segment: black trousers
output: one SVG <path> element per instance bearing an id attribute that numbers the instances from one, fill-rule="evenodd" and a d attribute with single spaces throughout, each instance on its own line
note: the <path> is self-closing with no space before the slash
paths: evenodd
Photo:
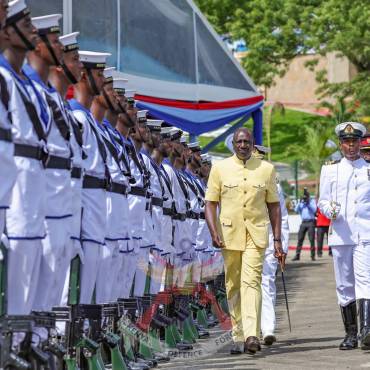
<path id="1" fill-rule="evenodd" d="M 318 255 L 322 255 L 324 239 L 325 235 L 326 234 L 328 238 L 328 234 L 329 226 L 320 226 L 318 227 L 317 228 L 317 251 Z"/>
<path id="2" fill-rule="evenodd" d="M 298 256 L 301 252 L 302 246 L 307 232 L 310 243 L 310 246 L 311 256 L 315 256 L 315 220 L 310 220 L 308 221 L 302 221 L 298 233 L 298 241 L 297 246 L 296 253 Z"/>

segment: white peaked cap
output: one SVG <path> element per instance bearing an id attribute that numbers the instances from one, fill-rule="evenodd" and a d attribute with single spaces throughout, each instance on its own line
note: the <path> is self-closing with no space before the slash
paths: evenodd
<path id="1" fill-rule="evenodd" d="M 125 94 L 126 98 L 134 98 L 136 93 L 136 91 L 134 90 L 126 90 L 126 93 Z"/>
<path id="2" fill-rule="evenodd" d="M 197 148 L 199 147 L 200 149 L 200 145 L 199 141 L 194 141 L 196 142 L 192 142 L 188 144 L 188 147 L 191 148 Z"/>
<path id="3" fill-rule="evenodd" d="M 141 110 L 137 112 L 137 118 L 146 118 L 148 111 L 149 110 Z"/>
<path id="4" fill-rule="evenodd" d="M 185 144 L 187 144 L 187 140 L 185 136 L 182 135 L 180 139 L 180 143 Z"/>
<path id="5" fill-rule="evenodd" d="M 17 14 L 27 9 L 27 4 L 26 6 L 25 0 L 14 0 L 9 2 L 8 6 L 7 19 L 8 19 Z"/>
<path id="6" fill-rule="evenodd" d="M 89 51 L 79 51 L 80 58 L 81 62 L 91 63 L 98 64 L 105 64 L 108 57 L 112 55 L 110 53 L 106 53 Z"/>
<path id="7" fill-rule="evenodd" d="M 78 43 L 77 38 L 79 36 L 80 32 L 72 32 L 74 33 L 67 34 L 59 37 L 59 40 L 64 47 L 71 46 L 69 45 L 74 45 Z"/>
<path id="8" fill-rule="evenodd" d="M 113 78 L 113 73 L 116 69 L 116 67 L 108 67 L 104 69 L 104 77 L 107 78 Z"/>
<path id="9" fill-rule="evenodd" d="M 161 134 L 170 134 L 172 130 L 172 127 L 162 127 L 161 130 Z"/>
<path id="10" fill-rule="evenodd" d="M 48 15 L 37 17 L 32 18 L 32 22 L 35 27 L 39 30 L 47 29 L 51 29 L 55 27 L 59 27 L 59 22 L 63 15 L 59 14 L 51 14 L 53 15 Z"/>
<path id="11" fill-rule="evenodd" d="M 123 78 L 118 78 L 114 77 L 113 82 L 113 88 L 116 89 L 126 89 L 128 85 L 128 80 Z"/>
<path id="12" fill-rule="evenodd" d="M 352 134 L 356 136 L 361 137 L 365 135 L 367 130 L 366 131 L 366 127 L 362 124 L 358 122 L 345 122 L 338 124 L 335 129 L 335 132 L 338 137 L 342 135 L 343 134 Z"/>
<path id="13" fill-rule="evenodd" d="M 158 131 L 161 131 L 161 127 L 164 121 L 160 120 L 152 119 L 148 119 L 147 122 L 147 127 L 150 129 Z"/>

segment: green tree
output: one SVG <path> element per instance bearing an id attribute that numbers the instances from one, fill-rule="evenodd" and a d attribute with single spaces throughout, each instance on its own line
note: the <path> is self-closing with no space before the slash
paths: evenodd
<path id="1" fill-rule="evenodd" d="M 334 134 L 334 129 L 335 125 L 330 125 L 319 123 L 309 126 L 304 126 L 305 142 L 299 145 L 297 144 L 291 145 L 288 149 L 288 151 L 297 155 L 301 158 L 300 163 L 301 167 L 314 177 L 315 182 L 316 196 L 318 192 L 321 168 L 324 163 L 337 149 L 331 145 L 329 145 L 330 141 L 336 142 L 337 141 Z"/>
<path id="2" fill-rule="evenodd" d="M 218 31 L 229 33 L 234 39 L 242 38 L 246 41 L 249 51 L 243 62 L 244 67 L 257 85 L 268 87 L 272 85 L 275 77 L 284 74 L 289 63 L 296 55 L 312 52 L 323 54 L 333 51 L 348 58 L 356 68 L 358 73 L 350 83 L 330 84 L 324 73 L 320 72 L 319 77 L 321 84 L 320 94 L 338 97 L 353 97 L 356 104 L 360 104 L 363 114 L 370 114 L 370 0 L 364 0 L 253 0 L 236 1 L 222 0 L 197 0 L 198 4 Z"/>

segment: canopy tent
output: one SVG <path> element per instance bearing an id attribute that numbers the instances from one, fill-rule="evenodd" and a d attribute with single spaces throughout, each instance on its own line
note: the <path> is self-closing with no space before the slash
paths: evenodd
<path id="1" fill-rule="evenodd" d="M 63 23 L 64 33 L 80 30 L 80 39 L 81 49 L 111 52 L 110 64 L 115 66 L 129 80 L 130 88 L 137 92 L 138 107 L 149 110 L 152 116 L 166 121 L 196 135 L 218 128 L 237 119 L 239 126 L 252 116 L 254 123 L 254 131 L 257 143 L 262 142 L 262 112 L 263 98 L 253 83 L 195 5 L 192 0 L 111 0 L 107 1 L 95 0 L 84 1 L 62 0 L 29 0 L 34 16 L 63 11 Z"/>
<path id="2" fill-rule="evenodd" d="M 125 0 L 122 8 L 121 69 L 123 76 L 129 80 L 129 87 L 137 91 L 138 108 L 149 109 L 150 114 L 196 135 L 212 130 L 244 117 L 243 123 L 255 112 L 260 110 L 263 104 L 263 98 L 253 83 L 203 16 L 191 0 Z M 262 114 L 254 114 L 256 141 L 262 141 Z"/>

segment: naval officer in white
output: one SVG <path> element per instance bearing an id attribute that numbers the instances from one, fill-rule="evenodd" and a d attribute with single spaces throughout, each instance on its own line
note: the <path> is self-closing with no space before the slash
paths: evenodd
<path id="1" fill-rule="evenodd" d="M 332 225 L 329 231 L 329 244 L 332 248 L 336 283 L 336 289 L 346 333 L 345 337 L 339 348 L 344 350 L 358 347 L 357 336 L 358 332 L 356 303 L 357 299 L 359 313 L 361 349 L 370 349 L 370 198 L 370 166 L 360 155 L 360 140 L 367 130 L 362 124 L 355 122 L 346 122 L 337 126 L 335 131 L 339 139 L 340 149 L 344 157 L 339 161 L 323 166 L 321 173 L 319 207 L 322 213 L 332 221 Z"/>

